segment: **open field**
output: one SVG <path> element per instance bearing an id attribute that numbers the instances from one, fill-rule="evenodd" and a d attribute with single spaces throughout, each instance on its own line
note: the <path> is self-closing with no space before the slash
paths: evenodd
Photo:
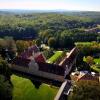
<path id="1" fill-rule="evenodd" d="M 51 88 L 50 86 L 46 84 L 42 84 L 39 89 L 36 89 L 34 85 L 35 84 L 31 84 L 33 83 L 28 79 L 27 79 L 13 75 L 12 74 L 11 79 L 12 83 L 14 87 L 13 92 L 13 100 L 53 100 L 56 95 L 56 94 L 58 90 L 58 88 L 54 87 Z"/>

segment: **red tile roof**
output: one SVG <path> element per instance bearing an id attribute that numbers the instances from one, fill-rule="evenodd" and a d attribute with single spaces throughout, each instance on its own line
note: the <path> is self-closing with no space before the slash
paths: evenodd
<path id="1" fill-rule="evenodd" d="M 41 53 L 36 57 L 34 58 L 36 62 L 46 62 L 44 57 L 42 53 Z"/>
<path id="2" fill-rule="evenodd" d="M 35 53 L 39 52 L 39 50 L 37 46 L 35 45 L 28 48 L 28 49 L 21 53 L 20 57 L 24 58 L 28 58 L 33 55 L 33 51 Z"/>
<path id="3" fill-rule="evenodd" d="M 13 64 L 24 67 L 29 67 L 28 64 L 29 64 L 31 60 L 19 57 L 15 57 L 17 58 L 13 59 L 12 64 Z"/>

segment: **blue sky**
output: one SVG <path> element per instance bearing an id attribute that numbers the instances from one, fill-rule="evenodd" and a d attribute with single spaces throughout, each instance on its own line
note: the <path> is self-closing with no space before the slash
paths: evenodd
<path id="1" fill-rule="evenodd" d="M 32 10 L 30 9 L 39 10 L 55 10 L 59 9 L 62 10 L 60 9 L 65 10 L 80 10 L 85 11 L 83 10 L 87 11 L 85 10 L 90 11 L 100 11 L 100 0 L 0 0 L 0 9 L 28 9 Z"/>

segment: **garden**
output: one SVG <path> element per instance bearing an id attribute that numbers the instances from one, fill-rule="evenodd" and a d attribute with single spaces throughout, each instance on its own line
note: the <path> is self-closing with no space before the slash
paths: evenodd
<path id="1" fill-rule="evenodd" d="M 56 62 L 58 59 L 62 57 L 64 52 L 62 51 L 56 51 L 54 55 L 47 60 L 47 63 L 51 63 L 51 64 Z"/>

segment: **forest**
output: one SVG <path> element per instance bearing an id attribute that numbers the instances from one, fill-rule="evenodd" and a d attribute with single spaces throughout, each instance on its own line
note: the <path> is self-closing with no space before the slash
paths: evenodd
<path id="1" fill-rule="evenodd" d="M 49 45 L 52 40 L 54 44 L 52 45 L 54 48 L 58 48 L 60 47 L 64 48 L 69 47 L 74 45 L 74 42 L 84 42 L 99 41 L 100 39 L 100 35 L 98 32 L 100 31 L 100 27 L 96 26 L 99 25 L 100 23 L 99 21 L 97 21 L 99 14 L 95 15 L 98 17 L 90 17 L 91 14 L 87 16 L 85 12 L 83 13 L 79 13 L 79 11 L 77 16 L 73 13 L 76 16 L 73 16 L 71 12 L 71 14 L 65 13 L 67 12 L 60 13 L 56 12 L 58 13 L 30 13 L 26 14 L 8 13 L 3 13 L 3 11 L 0 15 L 0 37 L 10 36 L 14 38 L 16 40 L 32 40 L 37 38 L 38 37 L 41 41 L 41 42 Z M 85 31 L 91 29 L 94 28 L 96 29 L 93 31 Z"/>

